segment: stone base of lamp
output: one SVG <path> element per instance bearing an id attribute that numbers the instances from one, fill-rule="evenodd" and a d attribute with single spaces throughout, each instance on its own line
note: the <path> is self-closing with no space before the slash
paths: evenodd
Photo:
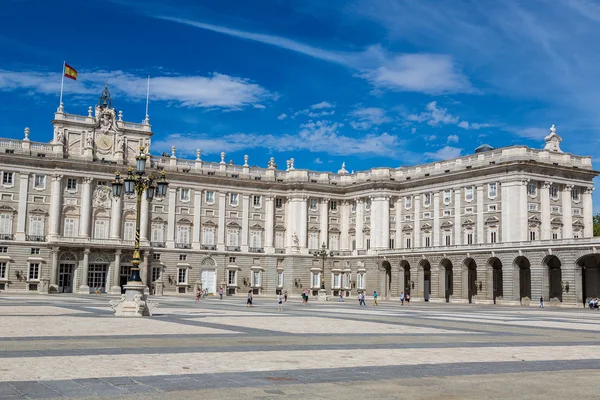
<path id="1" fill-rule="evenodd" d="M 125 292 L 120 299 L 110 301 L 110 305 L 116 316 L 134 317 L 151 316 L 154 310 L 158 306 L 158 302 L 147 300 L 145 292 L 147 286 L 140 282 L 128 282 L 128 284 L 124 286 Z"/>
<path id="2" fill-rule="evenodd" d="M 121 286 L 112 286 L 110 289 L 110 294 L 122 294 Z"/>
<path id="3" fill-rule="evenodd" d="M 328 301 L 329 299 L 329 297 L 326 290 L 324 289 L 320 289 L 318 293 L 318 301 Z"/>
<path id="4" fill-rule="evenodd" d="M 90 294 L 90 287 L 87 285 L 80 285 L 79 288 L 78 292 L 81 294 Z"/>

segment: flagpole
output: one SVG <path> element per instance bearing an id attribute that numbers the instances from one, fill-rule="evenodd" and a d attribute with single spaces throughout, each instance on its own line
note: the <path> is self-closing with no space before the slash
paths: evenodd
<path id="1" fill-rule="evenodd" d="M 149 91 L 150 81 L 150 77 L 148 74 L 147 83 L 147 87 L 146 106 L 146 111 L 145 122 L 148 123 L 149 121 L 148 107 L 149 103 Z"/>
<path id="2" fill-rule="evenodd" d="M 60 95 L 59 107 L 59 111 L 62 112 L 63 110 L 63 100 L 62 102 L 63 94 L 64 81 L 65 69 L 66 61 L 63 61 L 63 66 L 62 71 Z"/>

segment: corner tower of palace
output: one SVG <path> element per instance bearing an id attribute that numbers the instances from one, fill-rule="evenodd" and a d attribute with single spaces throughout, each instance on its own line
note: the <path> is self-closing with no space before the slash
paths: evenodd
<path id="1" fill-rule="evenodd" d="M 600 295 L 599 239 L 592 237 L 592 179 L 599 174 L 592 169 L 591 159 L 562 152 L 561 139 L 553 125 L 541 150 L 519 145 L 495 149 L 487 145 L 464 157 L 411 167 L 379 168 L 349 173 L 343 164 L 338 173 L 316 172 L 296 167 L 293 159 L 287 161 L 285 170 L 278 168 L 273 158 L 264 161 L 266 168 L 250 167 L 247 155 L 242 166 L 226 162 L 224 151 L 218 163 L 202 161 L 199 148 L 193 161 L 177 157 L 175 142 L 170 154 L 151 155 L 152 130 L 147 116 L 141 124 L 124 122 L 122 112 L 114 109 L 107 87 L 96 105 L 83 116 L 66 113 L 61 105 L 53 117 L 54 134 L 51 143 L 33 142 L 28 127 L 23 140 L 0 139 L 1 204 L 0 209 L 0 290 L 88 293 L 97 289 L 119 294 L 131 267 L 136 211 L 134 198 L 113 199 L 109 185 L 116 171 L 124 173 L 143 147 L 148 156 L 147 170 L 154 174 L 165 171 L 170 183 L 166 198 L 141 203 L 142 279 L 153 294 L 188 294 L 200 285 L 213 294 L 222 286 L 228 295 L 252 290 L 258 295 L 274 295 L 279 292 L 299 293 L 307 289 L 316 296 L 323 277 L 327 294 L 335 296 L 377 291 L 383 298 L 398 298 L 401 292 L 411 292 L 413 300 L 522 304 L 543 297 L 557 305 L 579 305 L 587 297 Z M 312 255 L 324 244 L 330 256 L 325 261 Z"/>

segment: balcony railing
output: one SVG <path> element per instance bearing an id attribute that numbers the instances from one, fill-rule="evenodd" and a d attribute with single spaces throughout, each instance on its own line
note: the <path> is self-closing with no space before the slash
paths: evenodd
<path id="1" fill-rule="evenodd" d="M 233 251 L 237 252 L 241 251 L 240 247 L 238 246 L 226 246 L 226 250 L 229 251 Z"/>
<path id="2" fill-rule="evenodd" d="M 264 253 L 264 249 L 259 247 L 250 247 L 249 250 L 249 252 L 258 253 Z"/>
<path id="3" fill-rule="evenodd" d="M 210 245 L 202 244 L 201 247 L 202 250 L 216 250 L 216 246 L 214 245 Z"/>
<path id="4" fill-rule="evenodd" d="M 161 248 L 165 248 L 166 246 L 165 242 L 150 242 L 150 246 L 152 247 Z"/>
<path id="5" fill-rule="evenodd" d="M 286 249 L 284 248 L 276 248 L 275 251 L 276 254 L 284 254 L 286 253 Z"/>
<path id="6" fill-rule="evenodd" d="M 14 235 L 12 234 L 0 234 L 0 240 L 14 240 Z"/>
<path id="7" fill-rule="evenodd" d="M 26 239 L 27 241 L 44 242 L 46 241 L 46 237 L 42 235 L 26 235 Z"/>
<path id="8" fill-rule="evenodd" d="M 189 243 L 175 243 L 175 248 L 182 249 L 191 249 L 191 244 Z"/>

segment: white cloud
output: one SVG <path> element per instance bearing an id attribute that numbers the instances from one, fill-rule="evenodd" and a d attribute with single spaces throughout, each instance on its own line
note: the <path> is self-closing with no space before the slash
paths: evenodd
<path id="1" fill-rule="evenodd" d="M 444 160 L 456 158 L 460 157 L 463 149 L 449 146 L 446 146 L 434 152 L 425 152 L 424 155 L 428 158 L 432 160 Z"/>
<path id="2" fill-rule="evenodd" d="M 437 137 L 436 135 L 431 135 L 427 136 L 424 136 L 423 139 L 428 142 L 434 141 L 438 138 Z"/>
<path id="3" fill-rule="evenodd" d="M 356 118 L 358 121 L 351 121 L 350 124 L 354 129 L 359 130 L 365 130 L 369 129 L 372 125 L 379 125 L 391 121 L 391 119 L 386 116 L 385 110 L 380 108 L 372 107 L 367 108 L 362 108 L 352 111 L 349 116 Z"/>
<path id="4" fill-rule="evenodd" d="M 546 129 L 534 127 L 529 127 L 531 128 L 526 128 L 514 130 L 514 133 L 519 136 L 524 138 L 533 139 L 538 139 L 542 140 L 543 138 L 549 134 L 549 131 Z"/>
<path id="5" fill-rule="evenodd" d="M 483 128 L 491 127 L 492 125 L 493 124 L 485 123 L 470 123 L 467 121 L 462 121 L 457 124 L 458 127 L 468 130 L 477 130 Z"/>
<path id="6" fill-rule="evenodd" d="M 211 134 L 172 134 L 161 140 L 153 141 L 153 149 L 157 151 L 168 151 L 173 144 L 182 149 L 202 149 L 203 154 L 214 154 L 224 151 L 236 152 L 244 149 L 263 148 L 278 152 L 302 150 L 312 152 L 326 152 L 332 155 L 374 155 L 392 157 L 396 157 L 402 152 L 401 148 L 404 143 L 400 138 L 385 132 L 381 134 L 371 134 L 355 137 L 339 134 L 339 128 L 344 125 L 334 122 L 323 120 L 319 121 L 310 121 L 300 126 L 300 130 L 295 134 L 274 135 L 270 134 L 244 133 L 235 133 L 216 137 Z M 401 154 L 408 154 L 406 151 Z"/>
<path id="7" fill-rule="evenodd" d="M 325 116 L 330 116 L 335 114 L 335 110 L 331 110 L 331 111 L 309 112 L 308 111 L 307 115 L 312 118 L 317 118 Z M 294 115 L 298 115 L 301 113 L 299 112 L 298 112 Z"/>
<path id="8" fill-rule="evenodd" d="M 287 118 L 287 114 L 283 113 L 276 118 L 279 120 L 283 120 Z"/>
<path id="9" fill-rule="evenodd" d="M 253 108 L 260 109 L 264 109 L 267 107 L 261 104 L 255 104 L 254 103 Z"/>
<path id="10" fill-rule="evenodd" d="M 442 124 L 455 124 L 459 121 L 459 117 L 451 115 L 446 108 L 438 107 L 436 101 L 432 101 L 426 105 L 426 111 L 422 112 L 419 114 L 412 114 L 407 117 L 408 121 L 421 122 L 425 122 L 431 126 L 436 126 Z"/>
<path id="11" fill-rule="evenodd" d="M 447 138 L 447 142 L 448 144 L 453 143 L 458 143 L 459 141 L 459 137 L 456 135 L 449 135 Z"/>
<path id="12" fill-rule="evenodd" d="M 311 105 L 310 108 L 314 110 L 315 109 L 334 108 L 335 106 L 328 102 L 324 101 L 321 102 L 316 104 Z"/>
<path id="13" fill-rule="evenodd" d="M 273 95 L 259 85 L 246 79 L 215 73 L 208 76 L 191 76 L 175 75 L 154 77 L 150 77 L 150 99 L 156 101 L 164 101 L 173 102 L 181 106 L 188 107 L 238 109 L 248 106 L 253 106 L 257 108 L 265 108 L 258 102 L 273 98 Z M 65 96 L 100 93 L 107 79 L 113 98 L 122 95 L 135 99 L 144 99 L 146 95 L 147 77 L 121 71 L 89 71 L 81 70 L 76 82 L 69 81 L 65 83 Z M 0 90 L 4 91 L 25 90 L 32 90 L 38 93 L 57 95 L 60 90 L 60 73 L 0 70 Z"/>
<path id="14" fill-rule="evenodd" d="M 326 50 L 298 42 L 284 37 L 244 31 L 216 25 L 186 19 L 163 15 L 154 17 L 177 23 L 274 46 L 326 61 L 340 64 L 358 71 L 357 76 L 364 78 L 376 88 L 402 91 L 421 92 L 430 94 L 449 93 L 470 93 L 474 91 L 467 77 L 461 73 L 450 56 L 442 54 L 390 54 L 378 45 L 369 46 L 365 50 L 356 52 L 347 52 Z"/>
<path id="15" fill-rule="evenodd" d="M 323 164 L 323 162 L 320 158 L 316 158 L 314 161 L 315 164 Z"/>
<path id="16" fill-rule="evenodd" d="M 414 127 L 411 128 L 411 133 L 414 134 L 417 132 L 417 129 Z"/>

